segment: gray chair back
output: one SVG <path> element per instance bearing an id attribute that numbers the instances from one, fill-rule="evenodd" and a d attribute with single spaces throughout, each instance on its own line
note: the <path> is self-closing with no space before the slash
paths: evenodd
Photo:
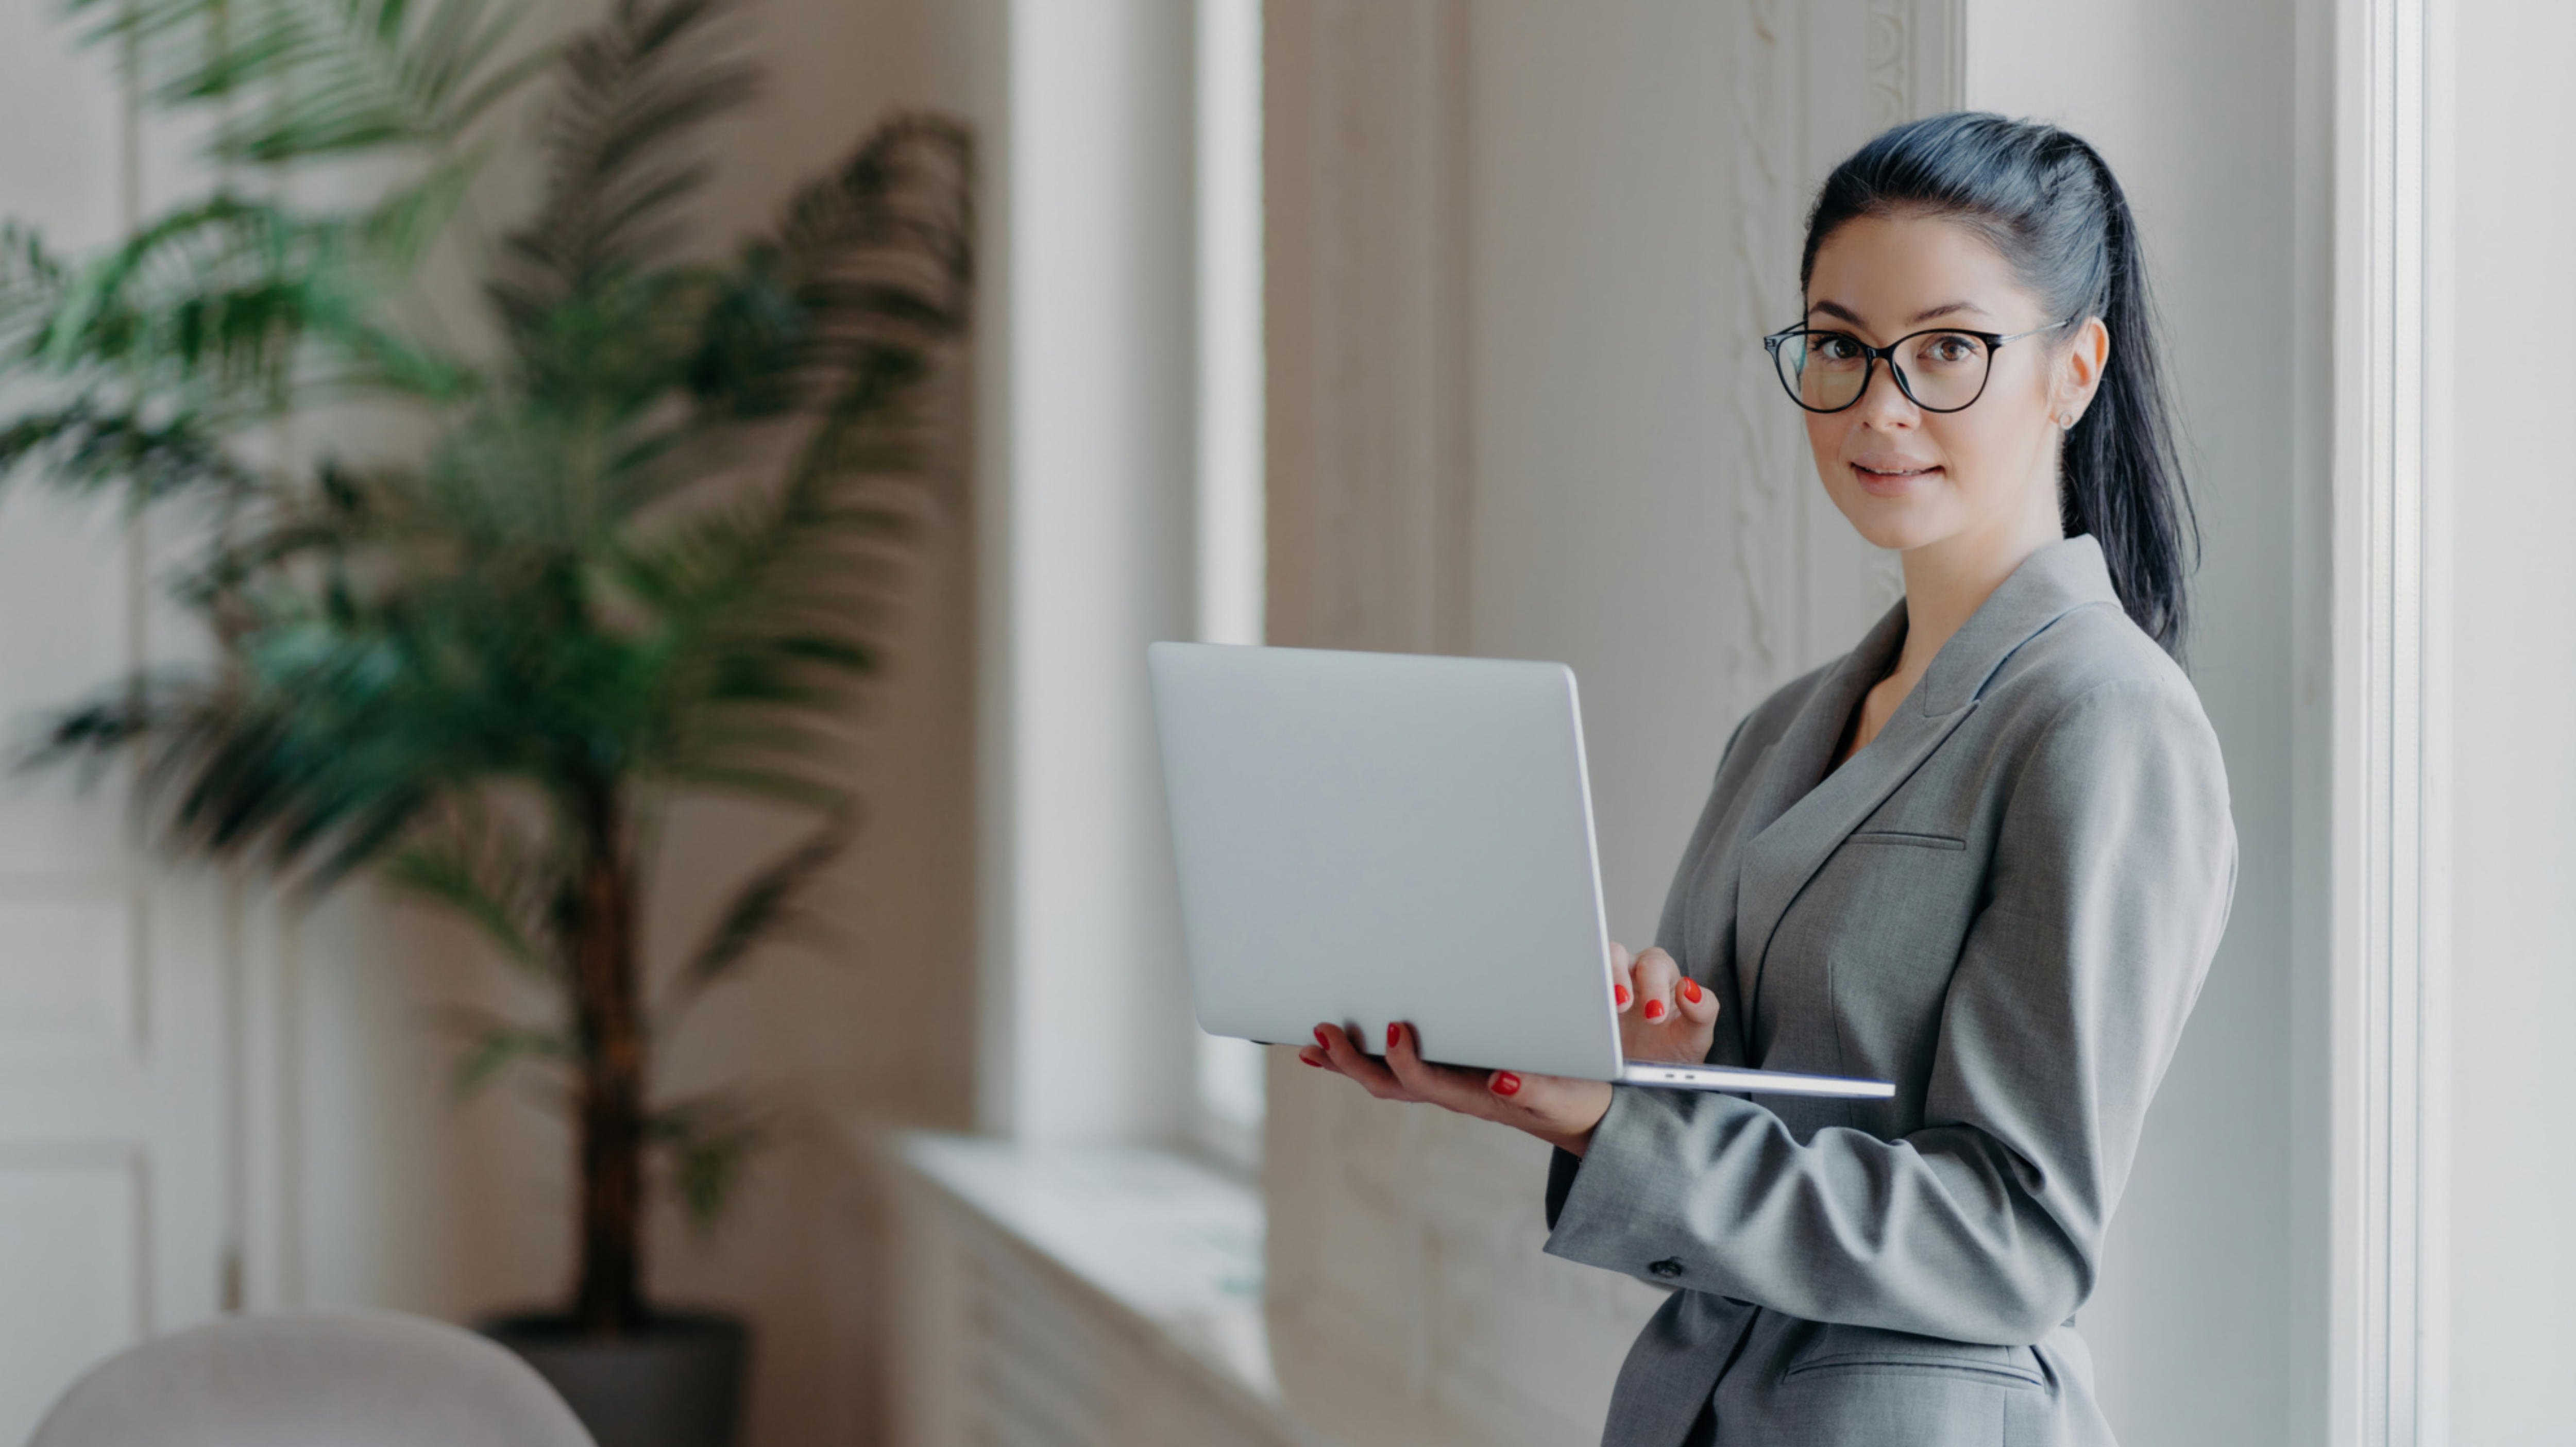
<path id="1" fill-rule="evenodd" d="M 75 1383 L 40 1423 L 27 1447 L 595 1447 L 591 1438 L 553 1390 L 519 1358 L 480 1336 L 439 1322 L 392 1313 L 313 1312 L 230 1318 L 147 1341 L 104 1362 Z"/>

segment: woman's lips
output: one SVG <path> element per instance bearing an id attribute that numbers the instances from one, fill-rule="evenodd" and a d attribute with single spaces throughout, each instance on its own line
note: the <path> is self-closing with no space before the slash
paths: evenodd
<path id="1" fill-rule="evenodd" d="M 1876 496 L 1890 497 L 1904 495 L 1926 480 L 1941 475 L 1944 470 L 1937 465 L 1867 465 L 1855 462 L 1849 465 L 1856 480 L 1864 491 Z"/>

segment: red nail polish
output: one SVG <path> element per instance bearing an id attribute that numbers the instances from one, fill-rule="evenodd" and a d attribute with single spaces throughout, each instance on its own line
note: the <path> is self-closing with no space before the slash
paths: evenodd
<path id="1" fill-rule="evenodd" d="M 1490 1085 L 1495 1094 L 1506 1096 L 1516 1095 L 1522 1084 L 1520 1077 L 1513 1073 L 1506 1071 L 1497 1074 Z"/>
<path id="2" fill-rule="evenodd" d="M 1685 979 L 1682 985 L 1682 991 L 1688 1001 L 1695 1004 L 1699 1002 L 1703 995 L 1702 989 L 1695 980 Z"/>
<path id="3" fill-rule="evenodd" d="M 1658 1000 L 1648 1002 L 1643 1009 L 1644 1018 L 1650 1021 L 1660 1020 L 1664 1013 L 1664 1004 Z"/>
<path id="4" fill-rule="evenodd" d="M 1614 999 L 1617 1007 L 1624 1008 L 1630 1003 L 1631 997 L 1630 991 L 1623 985 L 1614 985 Z"/>
<path id="5" fill-rule="evenodd" d="M 1330 1042 L 1326 1030 L 1323 1026 L 1317 1026 L 1314 1032 L 1315 1038 L 1318 1046 L 1329 1050 Z"/>
<path id="6" fill-rule="evenodd" d="M 1313 1058 L 1300 1054 L 1298 1058 L 1304 1063 L 1310 1066 L 1322 1068 L 1323 1062 Z"/>
<path id="7" fill-rule="evenodd" d="M 1387 1044 L 1390 1049 L 1398 1044 L 1401 1037 L 1401 1024 L 1390 1023 L 1387 1030 Z"/>

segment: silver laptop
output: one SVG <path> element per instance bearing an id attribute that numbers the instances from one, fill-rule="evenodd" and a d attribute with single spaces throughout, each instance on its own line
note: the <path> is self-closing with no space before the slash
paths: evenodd
<path id="1" fill-rule="evenodd" d="M 1412 1021 L 1427 1060 L 1655 1086 L 1756 1093 L 1888 1098 L 1887 1082 L 1622 1059 L 1574 675 L 1563 664 L 1157 642 L 1148 654 L 1197 1016 L 1205 1031 L 1265 1042 L 1305 1042 L 1317 1023 L 1339 1023 L 1364 1045 L 1382 1041 L 1390 1021 Z"/>

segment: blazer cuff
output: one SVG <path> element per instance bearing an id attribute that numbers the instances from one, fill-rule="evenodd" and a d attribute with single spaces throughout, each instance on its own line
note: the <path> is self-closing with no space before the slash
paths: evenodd
<path id="1" fill-rule="evenodd" d="M 1620 1273 L 1661 1288 L 1721 1289 L 1702 1272 L 1707 1244 L 1673 1231 L 1681 1198 L 1689 1193 L 1691 1171 L 1684 1161 L 1693 1127 L 1702 1111 L 1762 1113 L 1752 1102 L 1724 1094 L 1670 1092 L 1619 1086 L 1608 1110 L 1595 1128 L 1577 1170 L 1551 1170 L 1549 1254 Z"/>

